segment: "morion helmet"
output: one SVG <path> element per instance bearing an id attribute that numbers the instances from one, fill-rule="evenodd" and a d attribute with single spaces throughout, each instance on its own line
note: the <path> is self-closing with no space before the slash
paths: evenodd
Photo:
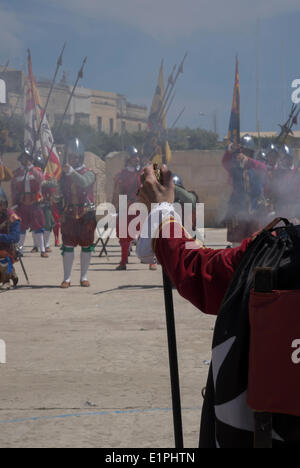
<path id="1" fill-rule="evenodd" d="M 177 174 L 173 174 L 172 178 L 175 185 L 176 186 L 178 186 L 184 188 L 183 182 L 181 177 Z"/>
<path id="2" fill-rule="evenodd" d="M 242 149 L 247 150 L 252 153 L 254 153 L 255 149 L 255 144 L 254 140 L 252 136 L 248 134 L 245 134 L 241 139 L 240 144 L 242 148 Z"/>
<path id="3" fill-rule="evenodd" d="M 83 144 L 79 138 L 75 137 L 76 138 L 72 138 L 68 143 L 66 147 L 66 154 L 69 155 L 78 155 L 80 159 L 80 163 L 81 165 L 84 161 L 85 152 L 85 148 Z"/>
<path id="4" fill-rule="evenodd" d="M 256 158 L 258 161 L 266 163 L 267 159 L 267 154 L 266 150 L 262 149 L 260 150 L 259 150 L 256 156 Z"/>
<path id="5" fill-rule="evenodd" d="M 281 149 L 280 154 L 281 152 L 281 158 L 279 164 L 280 168 L 283 169 L 292 169 L 294 165 L 294 156 L 292 150 L 286 145 L 284 145 Z"/>
<path id="6" fill-rule="evenodd" d="M 19 154 L 18 161 L 21 162 L 25 160 L 23 159 L 33 162 L 34 158 L 32 153 L 30 149 L 27 147 L 26 146 L 20 155 Z"/>
<path id="7" fill-rule="evenodd" d="M 275 153 L 279 155 L 279 149 L 277 145 L 272 143 L 270 143 L 267 148 L 266 151 L 267 155 L 269 155 L 271 153 Z"/>
<path id="8" fill-rule="evenodd" d="M 43 157 L 39 152 L 35 157 L 33 162 L 35 166 L 41 168 L 43 171 L 45 168 L 45 161 Z"/>
<path id="9" fill-rule="evenodd" d="M 129 146 L 127 151 L 130 157 L 139 157 L 139 152 L 137 148 L 133 146 Z"/>

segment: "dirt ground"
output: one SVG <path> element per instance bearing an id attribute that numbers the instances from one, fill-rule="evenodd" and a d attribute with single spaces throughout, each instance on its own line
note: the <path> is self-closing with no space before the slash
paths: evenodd
<path id="1" fill-rule="evenodd" d="M 127 272 L 113 271 L 119 262 L 120 250 L 117 241 L 111 241 L 108 248 L 109 258 L 99 258 L 99 248 L 93 255 L 89 278 L 92 284 L 90 290 L 79 287 L 79 249 L 76 254 L 71 290 L 62 290 L 58 287 L 62 279 L 62 262 L 59 249 L 54 249 L 49 259 L 42 259 L 38 254 L 31 254 L 30 236 L 25 249 L 24 263 L 30 277 L 31 286 L 27 286 L 19 264 L 17 268 L 21 286 L 15 291 L 1 292 L 1 316 L 0 339 L 6 342 L 7 363 L 0 365 L 0 448 L 41 447 L 168 448 L 174 447 L 169 370 L 161 268 L 153 272 L 139 262 L 133 252 Z M 174 292 L 183 415 L 185 448 L 197 448 L 202 402 L 201 390 L 205 385 L 209 366 L 212 335 L 215 319 L 203 314 Z M 209 234 L 211 243 L 223 243 L 225 232 L 211 230 Z"/>

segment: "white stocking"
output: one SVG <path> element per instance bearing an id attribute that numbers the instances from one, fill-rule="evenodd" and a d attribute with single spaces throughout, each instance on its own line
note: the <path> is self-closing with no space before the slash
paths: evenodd
<path id="1" fill-rule="evenodd" d="M 19 244 L 18 244 L 21 251 L 22 253 L 24 244 L 25 243 L 26 233 L 25 234 L 21 234 L 20 237 L 20 239 Z"/>
<path id="2" fill-rule="evenodd" d="M 74 259 L 75 255 L 74 250 L 72 247 L 64 246 L 69 249 L 73 249 L 73 250 L 69 252 L 67 251 L 64 252 L 63 257 L 64 277 L 64 282 L 66 282 L 70 283 L 71 281 L 71 275 Z"/>
<path id="3" fill-rule="evenodd" d="M 36 236 L 34 232 L 32 232 L 32 236 L 34 248 L 38 249 L 38 245 L 36 240 Z"/>
<path id="4" fill-rule="evenodd" d="M 91 259 L 91 252 L 86 252 L 82 251 L 81 254 L 81 281 L 87 281 L 87 275 Z"/>
<path id="5" fill-rule="evenodd" d="M 48 248 L 50 248 L 50 238 L 51 232 L 49 231 L 45 231 L 44 234 L 44 242 L 46 250 Z"/>
<path id="6" fill-rule="evenodd" d="M 40 233 L 34 233 L 35 243 L 36 247 L 40 249 L 41 253 L 44 253 L 45 251 L 44 239 L 43 232 L 38 232 Z"/>

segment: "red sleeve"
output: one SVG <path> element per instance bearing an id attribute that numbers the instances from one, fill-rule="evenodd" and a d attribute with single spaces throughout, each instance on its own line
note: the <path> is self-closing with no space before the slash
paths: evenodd
<path id="1" fill-rule="evenodd" d="M 266 164 L 260 161 L 248 157 L 247 165 L 247 169 L 253 169 L 263 174 L 265 174 L 267 170 Z"/>
<path id="2" fill-rule="evenodd" d="M 35 167 L 32 169 L 32 173 L 36 181 L 41 184 L 43 182 L 44 178 L 43 172 L 40 168 L 36 167 Z"/>
<path id="3" fill-rule="evenodd" d="M 236 268 L 252 239 L 246 239 L 239 247 L 232 249 L 215 250 L 206 248 L 188 249 L 186 243 L 191 243 L 191 239 L 186 236 L 182 227 L 182 238 L 174 238 L 174 225 L 177 224 L 177 230 L 179 225 L 174 220 L 171 226 L 171 234 L 170 238 L 160 238 L 156 239 L 154 247 L 156 255 L 159 261 L 172 282 L 182 296 L 203 312 L 208 314 L 217 315 L 224 296 L 232 280 Z"/>
<path id="4" fill-rule="evenodd" d="M 226 151 L 223 157 L 222 163 L 224 168 L 230 173 L 231 173 L 231 169 L 233 157 L 233 153 L 230 151 Z"/>

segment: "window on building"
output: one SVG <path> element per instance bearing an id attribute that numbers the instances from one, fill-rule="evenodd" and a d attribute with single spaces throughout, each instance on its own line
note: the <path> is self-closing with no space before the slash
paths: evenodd
<path id="1" fill-rule="evenodd" d="M 103 122 L 102 117 L 98 117 L 98 132 L 102 132 L 103 130 Z"/>
<path id="2" fill-rule="evenodd" d="M 112 135 L 114 132 L 114 119 L 112 118 L 111 117 L 109 121 L 110 123 L 110 134 Z"/>
<path id="3" fill-rule="evenodd" d="M 122 133 L 123 135 L 126 131 L 126 122 L 124 121 L 122 121 L 122 128 L 121 126 Z"/>
<path id="4" fill-rule="evenodd" d="M 60 123 L 61 119 L 63 114 L 55 114 L 54 116 L 54 120 L 56 124 Z M 71 123 L 71 115 L 67 114 L 64 119 L 64 123 L 72 124 Z"/>
<path id="5" fill-rule="evenodd" d="M 142 126 L 140 122 L 138 125 L 138 131 L 141 132 L 142 130 Z"/>
<path id="6" fill-rule="evenodd" d="M 89 114 L 81 113 L 76 113 L 75 116 L 75 123 L 77 123 L 83 125 L 89 125 Z"/>

